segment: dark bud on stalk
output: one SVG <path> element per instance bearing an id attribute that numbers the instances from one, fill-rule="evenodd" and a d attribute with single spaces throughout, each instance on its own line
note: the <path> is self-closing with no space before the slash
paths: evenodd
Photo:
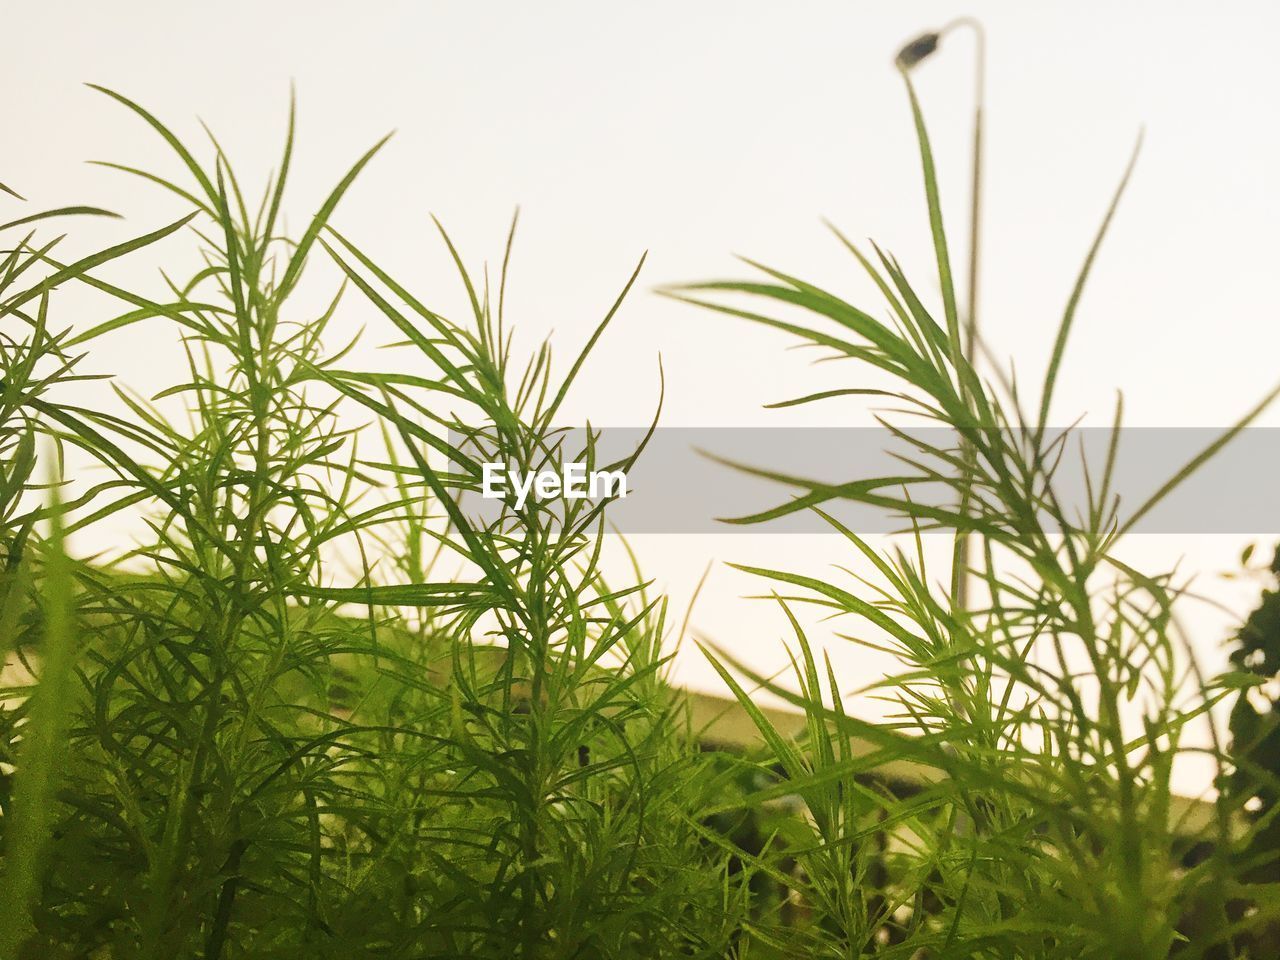
<path id="1" fill-rule="evenodd" d="M 910 69 L 934 53 L 938 46 L 940 39 L 940 33 L 930 32 L 921 35 L 908 43 L 899 52 L 895 61 L 900 68 Z"/>
<path id="2" fill-rule="evenodd" d="M 583 768 L 589 765 L 590 761 L 590 754 L 589 747 L 585 745 L 579 745 L 578 750 L 578 759 L 579 767 Z"/>

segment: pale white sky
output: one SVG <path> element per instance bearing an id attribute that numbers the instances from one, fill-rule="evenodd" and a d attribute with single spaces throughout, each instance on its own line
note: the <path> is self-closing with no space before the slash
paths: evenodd
<path id="1" fill-rule="evenodd" d="M 245 179 L 262 178 L 276 161 L 290 81 L 299 90 L 300 132 L 290 212 L 300 224 L 354 158 L 392 127 L 399 132 L 343 203 L 334 222 L 432 303 L 456 308 L 460 298 L 426 214 L 440 215 L 470 261 L 497 260 L 512 208 L 523 209 L 509 305 L 528 345 L 554 327 L 564 356 L 576 350 L 646 248 L 644 281 L 581 379 L 571 411 L 604 426 L 643 423 L 652 408 L 659 351 L 667 368 L 667 424 L 710 425 L 867 422 L 858 407 L 763 412 L 761 404 L 825 385 L 837 371 L 815 370 L 780 337 L 667 302 L 648 292 L 657 284 L 743 273 L 730 256 L 742 252 L 872 303 L 876 301 L 819 222 L 826 216 L 852 236 L 877 238 L 928 288 L 928 238 L 909 114 L 891 56 L 905 39 L 963 13 L 981 16 L 989 33 L 988 143 L 982 324 L 995 350 L 1033 378 L 1041 371 L 1058 313 L 1140 127 L 1147 129 L 1143 156 L 1080 313 L 1056 408 L 1061 422 L 1087 411 L 1104 418 L 1121 388 L 1131 425 L 1226 425 L 1280 378 L 1280 328 L 1271 283 L 1280 254 L 1280 133 L 1273 119 L 1280 87 L 1280 6 L 1266 0 L 1197 3 L 1124 0 L 971 3 L 767 2 L 346 2 L 93 3 L 82 0 L 8 10 L 0 177 L 40 207 L 85 201 L 120 210 L 128 222 L 84 224 L 74 240 L 82 247 L 150 229 L 183 211 L 163 193 L 81 161 L 94 157 L 177 171 L 152 133 L 81 82 L 104 83 L 136 99 L 197 142 L 197 115 L 217 131 Z M 642 538 L 635 544 L 646 566 L 681 603 L 710 559 L 764 562 L 818 573 L 846 556 L 831 537 L 732 536 Z M 963 236 L 972 62 L 970 38 L 957 34 L 918 73 L 953 233 Z M 693 620 L 698 629 L 761 665 L 779 662 L 777 616 L 737 597 L 754 585 L 718 567 Z M 1218 582 L 1247 538 L 1147 537 L 1127 548 L 1153 566 L 1205 571 L 1205 587 L 1243 611 L 1252 591 Z M 165 383 L 178 355 L 161 329 L 116 337 L 93 361 L 141 387 Z M 186 258 L 182 241 L 112 276 L 146 288 L 156 265 Z M 1205 656 L 1215 656 L 1227 619 L 1189 612 Z M 880 667 L 843 649 L 840 663 L 857 687 Z M 693 650 L 678 675 L 696 686 L 714 682 Z M 353 299 L 334 336 L 376 319 Z"/>

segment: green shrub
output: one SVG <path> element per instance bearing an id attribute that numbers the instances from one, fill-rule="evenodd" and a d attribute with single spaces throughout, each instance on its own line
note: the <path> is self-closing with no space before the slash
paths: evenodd
<path id="1" fill-rule="evenodd" d="M 895 655 L 903 671 L 861 691 L 881 694 L 898 708 L 884 724 L 859 720 L 843 711 L 841 677 L 819 666 L 795 617 L 797 691 L 745 670 L 723 651 L 714 660 L 745 711 L 755 710 L 735 672 L 789 700 L 808 716 L 809 735 L 798 745 L 782 740 L 762 715 L 756 721 L 787 777 L 784 789 L 801 797 L 807 812 L 799 845 L 803 895 L 816 914 L 807 955 L 859 957 L 885 944 L 885 956 L 1146 957 L 1219 955 L 1240 925 L 1261 925 L 1274 916 L 1269 885 L 1245 885 L 1230 855 L 1235 827 L 1229 803 L 1203 808 L 1176 802 L 1170 778 L 1176 758 L 1205 749 L 1185 742 L 1189 728 L 1243 680 L 1237 673 L 1206 684 L 1179 639 L 1171 611 L 1181 588 L 1173 572 L 1149 575 L 1126 565 L 1112 552 L 1118 538 L 1277 396 L 1278 390 L 1139 507 L 1122 512 L 1111 485 L 1116 449 L 1090 474 L 1089 501 L 1080 516 L 1062 505 L 1054 488 L 1072 433 L 1048 428 L 1050 403 L 1081 294 L 1118 200 L 1113 200 L 1064 313 L 1033 414 L 1013 381 L 984 377 L 966 352 L 928 136 L 910 81 L 943 309 L 936 317 L 893 258 L 876 248 L 870 256 L 839 237 L 885 298 L 888 320 L 788 274 L 759 265 L 760 279 L 699 284 L 670 291 L 677 298 L 783 331 L 835 358 L 855 360 L 891 385 L 871 390 L 863 380 L 795 403 L 870 392 L 895 402 L 881 420 L 900 443 L 898 475 L 831 484 L 743 464 L 743 469 L 794 488 L 792 500 L 739 522 L 760 522 L 800 510 L 818 510 L 875 574 L 873 580 L 844 573 L 834 579 L 769 569 L 742 568 L 767 580 L 790 618 L 793 605 L 809 604 L 846 625 L 839 636 Z M 914 535 L 915 547 L 881 553 L 821 509 L 841 499 L 895 512 Z M 946 588 L 926 565 L 922 536 L 938 530 L 975 540 L 973 568 L 945 570 Z M 904 758 L 919 764 L 925 787 L 909 796 L 865 777 Z M 972 606 L 960 601 L 959 581 L 974 578 L 985 594 Z M 883 859 L 890 879 L 883 891 L 867 881 L 874 858 Z M 910 428 L 921 421 L 952 429 L 952 442 Z M 763 313 L 735 305 L 726 294 L 763 302 Z M 1236 897 L 1253 905 L 1241 915 L 1227 908 Z M 793 933 L 777 928 L 770 937 L 786 943 Z M 1223 770 L 1226 758 L 1216 746 L 1209 751 Z M 950 505 L 927 493 L 949 490 Z M 867 747 L 850 752 L 852 737 Z"/>
<path id="2" fill-rule="evenodd" d="M 816 509 L 876 575 L 867 579 L 745 568 L 768 581 L 794 633 L 794 688 L 752 674 L 721 651 L 711 658 L 762 740 L 744 754 L 700 744 L 685 697 L 666 679 L 674 628 L 640 571 L 606 582 L 601 559 L 610 501 L 504 501 L 496 519 L 479 521 L 462 506 L 491 461 L 526 470 L 602 464 L 592 429 L 580 450 L 557 422 L 567 394 L 640 270 L 563 373 L 545 343 L 522 363 L 514 354 L 505 305 L 510 236 L 496 280 L 470 271 L 441 228 L 471 312 L 462 322 L 443 317 L 330 224 L 338 203 L 379 147 L 364 153 L 295 238 L 280 226 L 294 138 L 291 117 L 279 171 L 253 207 L 215 140 L 206 163 L 139 105 L 107 92 L 157 131 L 179 159 L 180 181 L 127 167 L 193 207 L 181 221 L 68 265 L 28 234 L 0 262 L 0 561 L 0 647 L 9 659 L 0 704 L 0 837 L 4 849 L 0 958 L 651 957 L 1122 958 L 1257 956 L 1248 935 L 1276 920 L 1274 885 L 1249 858 L 1240 791 L 1203 805 L 1173 795 L 1174 760 L 1197 751 L 1186 731 L 1231 692 L 1255 683 L 1250 664 L 1210 683 L 1201 679 L 1171 615 L 1182 588 L 1172 573 L 1143 574 L 1114 557 L 1115 540 L 1251 416 L 1136 510 L 1121 514 L 1110 487 L 1113 456 L 1093 475 L 1087 515 L 1068 513 L 1053 492 L 1068 436 L 1047 427 L 1050 399 L 1100 232 L 1065 312 L 1033 416 L 1012 386 L 983 379 L 964 347 L 928 138 L 913 95 L 943 307 L 937 318 L 889 255 L 848 248 L 885 297 L 889 322 L 794 277 L 763 268 L 763 280 L 695 285 L 675 295 L 782 330 L 897 381 L 884 396 L 957 434 L 943 447 L 885 421 L 911 449 L 900 475 L 830 485 L 756 469 L 797 489 L 798 497 L 749 521 Z M 172 383 L 149 401 L 118 387 L 118 414 L 68 404 L 62 388 L 85 375 L 97 338 L 138 325 L 172 334 L 188 361 Z M 107 284 L 95 268 L 192 225 L 205 266 L 155 299 Z M 348 291 L 370 303 L 411 359 L 412 374 L 355 369 L 323 340 Z M 902 671 L 858 692 L 816 655 L 795 612 L 800 604 L 857 625 L 840 636 L 894 653 Z M 840 498 L 901 512 L 913 536 L 881 553 L 822 509 Z M 138 545 L 86 563 L 66 556 L 62 537 L 123 514 L 146 519 Z M 57 287 L 86 283 L 128 308 L 87 331 L 57 330 Z M 947 569 L 948 588 L 925 565 L 924 535 L 941 530 L 976 541 L 973 570 Z M 297 291 L 315 258 L 342 276 L 326 309 L 309 316 Z M 754 703 L 747 682 L 765 686 L 801 710 L 804 732 L 792 737 Z M 72 446 L 110 471 L 95 485 L 62 483 L 59 453 Z M 876 723 L 845 711 L 845 693 L 888 696 L 899 712 Z M 788 318 L 733 307 L 723 294 L 751 296 Z M 921 485 L 947 489 L 958 508 L 911 496 Z M 983 589 L 963 603 L 956 584 L 971 576 Z M 1226 751 L 1209 747 L 1226 783 Z"/>
<path id="3" fill-rule="evenodd" d="M 109 287 L 135 309 L 78 336 L 47 334 L 44 304 L 6 368 L 6 410 L 17 425 L 5 544 L 12 566 L 35 574 L 6 582 L 6 617 L 20 646 L 44 661 L 35 695 L 5 711 L 5 759 L 16 754 L 18 790 L 3 812 L 12 928 L 6 955 L 21 956 L 227 957 L 724 955 L 739 894 L 722 852 L 699 841 L 685 809 L 713 781 L 664 672 L 665 600 L 648 596 L 644 583 L 606 585 L 599 566 L 604 503 L 557 518 L 537 500 L 479 527 L 456 506 L 459 493 L 480 483 L 474 459 L 455 448 L 452 467 L 429 462 L 445 443 L 420 423 L 452 405 L 470 408 L 454 426 L 487 454 L 526 464 L 567 457 L 552 419 L 602 327 L 564 377 L 556 381 L 545 345 L 516 382 L 499 289 L 495 308 L 458 265 L 476 313 L 463 325 L 432 314 L 327 224 L 337 202 L 377 148 L 362 156 L 295 241 L 280 235 L 278 224 L 292 151 L 292 122 L 276 181 L 253 212 L 220 149 L 206 167 L 152 115 L 112 93 L 157 130 L 181 160 L 187 185 L 143 174 L 193 204 L 206 266 L 161 304 Z M 39 556 L 19 562 L 44 507 L 26 511 L 39 429 L 93 452 L 115 475 L 75 503 L 74 530 L 126 509 L 147 511 L 149 537 L 112 563 L 76 564 L 74 598 L 53 597 L 42 619 L 30 585 L 60 583 Z M 189 369 L 156 399 L 182 398 L 188 422 L 167 420 L 159 405 L 118 389 L 126 414 L 113 418 L 51 407 L 31 355 L 60 353 L 139 323 L 165 325 L 180 336 Z M 319 317 L 300 316 L 294 297 L 312 255 L 326 252 L 414 349 L 431 375 L 400 376 L 344 370 L 321 344 L 340 297 Z M 55 710 L 54 676 L 66 676 L 64 630 L 42 626 L 70 601 L 81 639 L 67 742 L 41 710 Z M 386 455 L 364 459 L 341 408 L 372 411 L 386 439 Z M 4 303 L 10 313 L 70 277 L 102 286 L 83 263 Z M 39 249 L 11 256 L 25 267 L 49 258 Z M 349 576 L 334 555 L 361 558 Z M 372 558 L 391 545 L 395 568 Z"/>

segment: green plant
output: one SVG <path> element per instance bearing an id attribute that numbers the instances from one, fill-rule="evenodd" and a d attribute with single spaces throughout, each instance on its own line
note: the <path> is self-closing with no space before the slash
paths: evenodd
<path id="1" fill-rule="evenodd" d="M 28 234 L 0 260 L 0 645 L 7 666 L 0 698 L 0 958 L 667 958 L 1261 958 L 1277 914 L 1271 850 L 1258 848 L 1272 814 L 1240 815 L 1269 781 L 1238 710 L 1233 753 L 1207 748 L 1229 790 L 1214 803 L 1187 803 L 1173 794 L 1174 761 L 1195 751 L 1187 731 L 1234 691 L 1257 686 L 1269 663 L 1249 625 L 1233 672 L 1206 683 L 1174 626 L 1183 586 L 1173 573 L 1143 574 L 1115 557 L 1116 539 L 1265 406 L 1261 405 L 1136 510 L 1121 512 L 1111 489 L 1113 446 L 1077 516 L 1054 493 L 1070 434 L 1049 428 L 1050 402 L 1090 267 L 1115 208 L 1113 202 L 1066 307 L 1032 415 L 1011 383 L 984 380 L 964 346 L 929 139 L 912 92 L 942 304 L 937 318 L 891 256 L 844 243 L 886 299 L 888 322 L 796 277 L 761 267 L 763 280 L 695 285 L 675 294 L 869 365 L 881 380 L 795 400 L 875 393 L 905 407 L 884 416 L 904 455 L 900 474 L 833 485 L 756 469 L 799 495 L 745 522 L 815 509 L 870 570 L 824 577 L 756 567 L 794 638 L 794 688 L 754 674 L 717 647 L 711 659 L 763 742 L 739 753 L 700 743 L 688 699 L 667 680 L 671 646 L 684 634 L 637 567 L 604 576 L 610 500 L 503 499 L 489 516 L 474 508 L 487 462 L 522 471 L 630 467 L 646 445 L 607 465 L 597 432 L 563 430 L 565 398 L 638 277 L 640 267 L 565 369 L 545 342 L 520 362 L 505 308 L 511 233 L 493 289 L 439 230 L 471 310 L 461 321 L 443 316 L 329 223 L 340 201 L 381 144 L 361 156 L 294 238 L 282 228 L 293 149 L 292 112 L 279 170 L 253 206 L 215 139 L 206 162 L 158 119 L 125 97 L 103 90 L 156 131 L 179 162 L 177 179 L 111 163 L 174 194 L 193 211 L 172 225 L 65 265 Z M 140 324 L 172 334 L 187 366 L 150 399 L 113 384 L 119 413 L 67 402 L 100 338 Z M 205 266 L 153 298 L 107 283 L 96 268 L 190 226 Z M 391 329 L 410 373 L 362 370 L 323 341 L 352 287 Z M 818 655 L 802 623 L 802 606 L 842 620 L 845 639 L 893 653 L 903 669 L 859 690 Z M 842 498 L 903 514 L 910 537 L 878 551 L 824 508 Z M 85 283 L 128 309 L 80 332 L 50 326 L 59 285 Z M 66 555 L 63 538 L 125 514 L 144 521 L 136 545 L 82 562 Z M 976 539 L 976 568 L 933 575 L 924 537 L 939 530 Z M 749 683 L 765 686 L 800 710 L 800 736 L 754 702 Z M 101 483 L 63 478 L 61 453 L 72 446 L 108 470 Z M 863 720 L 844 704 L 850 694 L 887 698 L 897 709 L 886 721 Z M 318 314 L 297 293 L 329 272 L 336 290 Z M 952 431 L 943 443 L 904 428 L 910 413 Z M 771 312 L 743 310 L 721 295 L 755 297 Z M 966 603 L 955 588 L 968 575 L 982 588 Z"/>
<path id="2" fill-rule="evenodd" d="M 556 379 L 547 345 L 538 350 L 518 381 L 503 317 L 505 269 L 494 309 L 455 257 L 475 314 L 460 325 L 432 313 L 327 224 L 339 200 L 378 147 L 363 155 L 294 241 L 279 232 L 293 143 L 292 118 L 279 171 L 253 209 L 216 139 L 207 165 L 151 113 L 108 90 L 173 148 L 184 182 L 124 166 L 190 203 L 195 220 L 206 266 L 160 301 L 125 291 L 60 264 L 51 283 L 75 277 L 130 303 L 134 309 L 79 334 L 35 338 L 53 354 L 143 322 L 176 330 L 188 364 L 181 378 L 149 400 L 117 387 L 123 417 L 44 407 L 56 438 L 88 450 L 113 473 L 66 505 L 72 532 L 124 511 L 144 511 L 148 533 L 135 548 L 72 567 L 74 591 L 53 566 L 34 577 L 50 593 L 48 627 L 28 610 L 12 622 L 20 645 L 44 662 L 33 694 L 5 715 L 5 757 L 14 756 L 18 789 L 2 818 L 10 890 L 33 911 L 5 928 L 10 955 L 160 957 L 534 956 L 723 956 L 741 895 L 722 851 L 701 841 L 685 810 L 716 781 L 697 751 L 680 699 L 665 681 L 666 602 L 641 583 L 606 585 L 599 566 L 608 500 L 558 512 L 538 501 L 505 505 L 497 523 L 475 521 L 459 505 L 488 458 L 526 466 L 595 457 L 592 433 L 585 451 L 566 451 L 556 412 L 620 299 L 563 377 Z M 341 292 L 318 317 L 299 316 L 295 294 L 318 251 L 383 312 L 432 373 L 399 375 L 344 369 L 321 345 Z M 20 424 L 45 384 L 26 360 L 10 364 Z M 385 452 L 366 457 L 344 408 L 372 414 Z M 54 615 L 81 624 L 74 679 L 65 631 Z M 28 708 L 39 735 L 18 746 Z M 64 729 L 56 790 L 48 771 Z M 438 435 L 443 425 L 466 439 L 456 447 Z M 32 494 L 22 460 L 14 487 Z M 20 255 L 46 263 L 47 249 Z"/>
<path id="3" fill-rule="evenodd" d="M 1272 684 L 1280 669 L 1280 591 L 1264 588 L 1258 607 L 1249 615 L 1236 636 L 1236 645 L 1230 654 L 1232 664 L 1244 680 L 1230 715 L 1229 774 L 1223 791 L 1233 811 L 1247 819 L 1248 827 L 1237 840 L 1232 850 L 1241 874 L 1256 884 L 1274 884 L 1280 880 L 1280 826 L 1277 822 L 1280 797 L 1280 740 Z M 1273 918 L 1270 923 L 1253 925 L 1242 932 L 1239 945 L 1260 956 L 1280 948 L 1280 922 Z M 1244 890 L 1227 907 L 1237 917 L 1242 919 L 1253 906 Z M 1280 548 L 1263 574 L 1273 581 L 1280 572 Z M 1250 546 L 1242 557 L 1243 566 L 1248 564 L 1254 551 Z"/>
<path id="4" fill-rule="evenodd" d="M 762 280 L 696 284 L 670 292 L 695 304 L 786 332 L 835 356 L 858 360 L 891 385 L 830 391 L 793 401 L 804 404 L 852 394 L 879 394 L 900 406 L 881 421 L 900 444 L 901 474 L 833 485 L 740 464 L 741 468 L 796 489 L 789 503 L 739 521 L 755 523 L 799 510 L 818 510 L 874 573 L 842 582 L 770 569 L 742 568 L 769 581 L 784 605 L 807 604 L 854 624 L 841 637 L 895 654 L 903 670 L 859 692 L 886 697 L 899 708 L 886 724 L 858 720 L 841 709 L 839 677 L 820 675 L 798 623 L 791 623 L 801 650 L 797 692 L 745 670 L 722 650 L 713 660 L 746 711 L 752 711 L 750 694 L 734 680 L 730 666 L 806 711 L 810 730 L 802 746 L 785 743 L 757 719 L 788 780 L 764 795 L 793 791 L 809 810 L 802 891 L 816 911 L 811 955 L 853 957 L 872 952 L 876 935 L 886 942 L 884 956 L 1119 957 L 1205 956 L 1229 943 L 1233 930 L 1274 917 L 1266 889 L 1252 890 L 1257 911 L 1242 920 L 1229 916 L 1224 901 L 1245 882 L 1231 864 L 1232 811 L 1222 803 L 1205 823 L 1191 824 L 1174 800 L 1171 773 L 1187 730 L 1237 684 L 1233 676 L 1207 685 L 1178 641 L 1171 612 L 1182 589 L 1173 573 L 1147 575 L 1124 564 L 1112 551 L 1118 538 L 1276 397 L 1278 390 L 1139 507 L 1122 514 L 1110 486 L 1116 451 L 1090 477 L 1089 502 L 1079 517 L 1061 504 L 1054 490 L 1071 432 L 1049 429 L 1049 408 L 1080 298 L 1120 194 L 1113 200 L 1063 314 L 1034 413 L 1028 414 L 1015 384 L 985 380 L 965 352 L 929 138 L 909 81 L 942 300 L 941 318 L 930 311 L 897 262 L 878 248 L 869 256 L 839 237 L 885 298 L 887 322 L 801 279 L 757 264 Z M 841 498 L 895 512 L 914 533 L 915 549 L 881 553 L 821 510 Z M 940 530 L 969 534 L 977 541 L 976 565 L 940 589 L 925 562 L 924 534 Z M 903 758 L 918 763 L 928 787 L 910 796 L 855 780 Z M 888 844 L 889 896 L 875 912 L 865 889 L 864 849 L 879 832 Z M 985 593 L 970 610 L 957 601 L 954 583 L 971 574 Z M 908 428 L 915 417 L 950 429 L 950 442 Z M 725 302 L 719 294 L 746 295 L 774 310 L 763 314 Z M 1212 851 L 1188 870 L 1175 867 L 1199 839 Z M 870 746 L 861 756 L 840 748 L 855 736 Z M 1192 939 L 1179 926 L 1190 911 L 1200 919 Z"/>
<path id="5" fill-rule="evenodd" d="M 16 229 L 63 216 L 118 216 L 109 211 L 89 206 L 72 206 L 27 215 L 0 224 L 0 233 L 14 238 L 0 261 L 0 388 L 0 611 L 0 623 L 6 628 L 0 641 L 8 641 L 14 634 L 22 598 L 24 549 L 36 524 L 44 515 L 43 506 L 30 495 L 42 487 L 36 478 L 38 452 L 42 439 L 52 445 L 64 440 L 75 442 L 74 434 L 60 437 L 59 428 L 81 424 L 119 423 L 99 413 L 67 404 L 58 394 L 68 384 L 88 378 L 74 369 L 82 358 L 69 352 L 76 344 L 69 329 L 51 329 L 50 304 L 58 285 L 79 280 L 95 284 L 88 272 L 165 237 L 180 227 L 185 220 L 144 236 L 91 254 L 64 265 L 52 257 L 63 238 L 36 243 L 34 226 L 19 238 Z M 0 182 L 0 195 L 7 199 L 23 199 L 14 191 Z M 81 344 L 89 338 L 75 338 Z"/>
<path id="6" fill-rule="evenodd" d="M 436 949 L 499 957 L 516 945 L 521 956 L 717 956 L 723 953 L 733 897 L 712 858 L 699 854 L 684 806 L 699 774 L 675 696 L 663 679 L 666 604 L 639 583 L 615 589 L 605 582 L 600 566 L 608 499 L 558 502 L 508 497 L 496 518 L 477 522 L 457 503 L 459 491 L 479 492 L 483 462 L 526 470 L 559 470 L 569 461 L 601 468 L 590 428 L 584 449 L 574 449 L 554 419 L 588 353 L 618 310 L 640 267 L 561 380 L 554 379 L 549 347 L 544 344 L 523 368 L 515 367 L 504 311 L 509 239 L 496 294 L 475 284 L 442 229 L 473 311 L 469 327 L 452 323 L 428 308 L 335 232 L 332 254 L 347 276 L 393 323 L 433 376 L 318 370 L 316 375 L 393 425 L 406 456 L 385 465 L 406 483 L 425 490 L 449 521 L 436 536 L 443 552 L 461 563 L 462 572 L 442 588 L 467 597 L 449 600 L 451 652 L 448 738 L 428 745 L 423 767 L 433 778 L 403 799 L 407 810 L 438 792 L 448 828 L 421 825 L 421 839 L 436 848 L 428 863 L 447 879 L 437 896 L 453 905 L 449 914 L 427 924 Z M 499 668 L 485 672 L 476 661 L 484 643 L 501 649 Z M 643 447 L 606 469 L 627 469 Z M 432 451 L 447 457 L 447 470 L 431 465 Z"/>
<path id="7" fill-rule="evenodd" d="M 75 344 L 70 331 L 51 329 L 50 306 L 58 285 L 81 280 L 93 283 L 89 271 L 169 235 L 183 222 L 63 264 L 51 255 L 62 239 L 36 243 L 34 228 L 16 240 L 0 262 L 0 466 L 0 667 L 32 673 L 31 649 L 37 648 L 41 661 L 39 694 L 12 707 L 0 693 L 0 759 L 26 771 L 15 783 L 7 771 L 0 774 L 0 809 L 5 810 L 3 870 L 0 885 L 7 908 L 0 920 L 0 957 L 12 958 L 31 933 L 31 909 L 37 899 L 51 822 L 49 805 L 60 783 L 59 757 L 75 699 L 72 678 L 76 644 L 68 563 L 62 549 L 58 466 L 66 443 L 78 444 L 79 434 L 101 425 L 121 423 L 108 415 L 71 404 L 61 395 L 67 385 L 88 378 L 75 370 L 81 357 L 69 352 Z M 0 224 L 0 233 L 63 216 L 117 216 L 98 207 L 72 206 L 29 215 Z M 55 455 L 45 466 L 50 483 L 37 480 L 41 446 Z M 52 523 L 52 537 L 41 538 L 40 522 Z M 17 192 L 0 183 L 0 193 L 21 201 Z M 77 503 L 93 499 L 93 489 Z"/>

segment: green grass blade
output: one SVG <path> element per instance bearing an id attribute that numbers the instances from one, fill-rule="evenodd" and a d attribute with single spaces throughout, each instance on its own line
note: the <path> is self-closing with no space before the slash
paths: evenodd
<path id="1" fill-rule="evenodd" d="M 55 810 L 54 798 L 58 788 L 74 696 L 76 647 L 70 562 L 63 551 L 60 516 L 56 510 L 52 513 L 52 534 L 48 543 L 41 592 L 42 629 L 41 644 L 42 664 L 30 707 L 30 717 L 19 753 L 11 817 L 6 817 L 3 873 L 0 878 L 0 960 L 16 960 L 23 943 L 32 931 L 30 910 L 41 881 L 41 851 L 48 840 Z"/>

